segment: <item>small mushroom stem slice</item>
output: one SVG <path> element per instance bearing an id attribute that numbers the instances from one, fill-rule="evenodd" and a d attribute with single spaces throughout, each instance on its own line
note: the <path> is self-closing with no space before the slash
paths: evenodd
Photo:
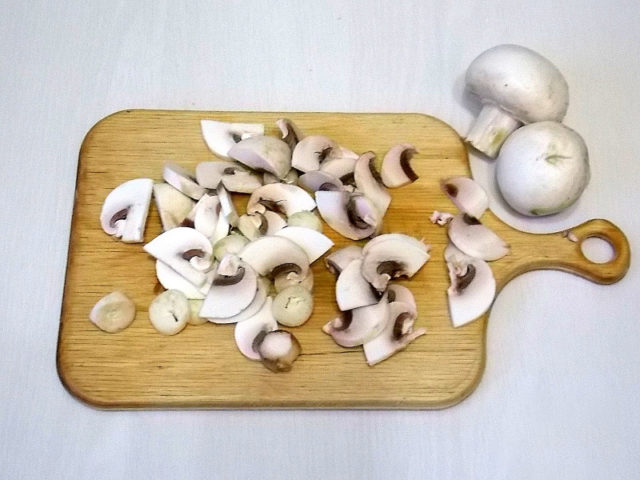
<path id="1" fill-rule="evenodd" d="M 359 191 L 372 201 L 381 216 L 384 216 L 391 202 L 391 197 L 385 188 L 378 172 L 374 164 L 375 156 L 374 152 L 366 152 L 359 157 L 356 163 L 354 170 L 354 176 L 356 185 Z"/>
<path id="2" fill-rule="evenodd" d="M 323 331 L 331 336 L 336 343 L 344 347 L 354 347 L 365 343 L 380 334 L 387 323 L 389 312 L 389 304 L 386 293 L 376 304 L 362 307 L 343 313 L 343 316 L 329 322 L 323 327 Z"/>
<path id="3" fill-rule="evenodd" d="M 244 262 L 237 262 L 231 265 L 237 257 L 231 255 L 223 258 L 219 265 L 211 287 L 200 310 L 200 316 L 207 317 L 228 318 L 236 315 L 249 306 L 257 292 L 257 276 L 254 270 Z"/>
<path id="4" fill-rule="evenodd" d="M 459 214 L 450 222 L 447 231 L 449 238 L 454 245 L 464 253 L 469 256 L 489 261 L 497 260 L 509 253 L 509 246 L 496 234 L 477 219 L 466 214 Z"/>
<path id="5" fill-rule="evenodd" d="M 331 174 L 318 170 L 314 171 L 311 171 L 304 174 L 299 177 L 299 185 L 307 191 L 312 193 L 320 190 L 341 191 L 345 188 L 341 180 Z"/>
<path id="6" fill-rule="evenodd" d="M 406 287 L 402 285 L 396 284 L 390 284 L 387 289 L 388 299 L 389 303 L 397 302 L 401 302 L 410 306 L 413 310 L 417 311 L 415 299 L 411 291 Z"/>
<path id="7" fill-rule="evenodd" d="M 369 283 L 362 275 L 362 259 L 353 259 L 339 275 L 335 287 L 337 305 L 341 311 L 353 310 L 353 309 L 378 303 L 379 297 L 374 292 Z"/>
<path id="8" fill-rule="evenodd" d="M 153 196 L 159 213 L 163 231 L 179 226 L 193 208 L 195 204 L 193 200 L 170 185 L 166 183 L 157 183 L 153 185 Z"/>
<path id="9" fill-rule="evenodd" d="M 356 245 L 350 245 L 337 250 L 336 250 L 326 257 L 325 258 L 325 264 L 328 270 L 333 274 L 338 275 L 354 260 L 361 260 L 363 256 L 361 247 Z"/>
<path id="10" fill-rule="evenodd" d="M 135 304 L 127 295 L 120 291 L 114 291 L 100 299 L 93 307 L 89 315 L 90 321 L 103 331 L 110 333 L 116 333 L 121 331 L 128 327 L 134 320 L 136 313 Z"/>
<path id="11" fill-rule="evenodd" d="M 294 335 L 287 331 L 283 330 L 276 330 L 267 333 L 259 340 L 257 349 L 264 366 L 270 370 L 277 373 L 290 371 L 294 362 L 301 353 L 301 347 L 299 342 Z"/>
<path id="12" fill-rule="evenodd" d="M 443 191 L 462 213 L 465 213 L 472 217 L 479 219 L 489 206 L 489 200 L 486 191 L 477 183 L 469 177 L 452 177 L 441 180 L 441 187 Z"/>
<path id="13" fill-rule="evenodd" d="M 317 191 L 315 195 L 318 210 L 321 216 L 333 230 L 345 237 L 354 240 L 360 240 L 370 236 L 376 232 L 376 226 L 368 224 L 366 221 L 359 221 L 357 213 L 354 210 L 355 202 L 350 202 L 352 195 L 346 192 L 326 191 Z"/>
<path id="14" fill-rule="evenodd" d="M 289 216 L 301 211 L 311 211 L 316 208 L 316 204 L 312 197 L 304 190 L 296 185 L 277 183 L 265 185 L 255 190 L 250 197 L 247 206 L 247 213 L 263 212 L 269 210 Z"/>
<path id="15" fill-rule="evenodd" d="M 100 217 L 102 229 L 108 234 L 120 239 L 126 243 L 138 243 L 143 241 L 144 233 L 153 187 L 153 180 L 146 178 L 138 178 L 122 183 L 108 194 L 103 204 Z"/>
<path id="16" fill-rule="evenodd" d="M 206 277 L 205 283 L 201 286 L 197 287 L 169 266 L 160 260 L 156 260 L 156 275 L 159 282 L 166 290 L 180 290 L 189 299 L 204 299 L 213 282 L 214 270 L 209 271 L 205 273 Z"/>
<path id="17" fill-rule="evenodd" d="M 204 140 L 209 149 L 215 154 L 224 158 L 228 157 L 229 150 L 238 142 L 249 137 L 264 134 L 264 124 L 240 123 L 231 123 L 212 120 L 201 120 L 201 129 Z"/>
<path id="18" fill-rule="evenodd" d="M 313 263 L 330 249 L 334 245 L 333 241 L 321 233 L 309 228 L 301 227 L 294 227 L 288 226 L 276 232 L 275 235 L 284 237 L 289 239 L 295 243 L 305 251 L 309 259 L 309 263 Z"/>
<path id="19" fill-rule="evenodd" d="M 185 328 L 191 315 L 191 312 L 188 300 L 182 292 L 175 290 L 167 290 L 156 297 L 151 303 L 149 307 L 149 318 L 153 327 L 160 333 L 167 335 L 175 335 Z"/>
<path id="20" fill-rule="evenodd" d="M 258 361 L 261 360 L 260 354 L 257 348 L 266 334 L 277 329 L 277 323 L 272 313 L 272 298 L 267 298 L 258 312 L 250 318 L 237 323 L 234 332 L 234 337 L 238 348 L 243 355 L 249 359 Z"/>
<path id="21" fill-rule="evenodd" d="M 276 236 L 264 236 L 248 244 L 240 253 L 240 258 L 254 268 L 259 275 L 275 277 L 284 272 L 290 272 L 300 278 L 304 278 L 307 274 L 309 270 L 309 262 L 307 254 L 295 243 L 287 238 Z"/>
<path id="22" fill-rule="evenodd" d="M 304 138 L 297 144 L 292 154 L 292 167 L 302 172 L 307 172 L 319 170 L 321 163 L 332 156 L 332 152 L 338 148 L 338 144 L 328 137 L 320 135 L 312 135 Z"/>
<path id="23" fill-rule="evenodd" d="M 282 140 L 289 145 L 292 152 L 293 152 L 297 144 L 305 137 L 303 133 L 297 126 L 293 121 L 287 118 L 280 118 L 275 122 L 282 134 Z"/>
<path id="24" fill-rule="evenodd" d="M 273 298 L 272 311 L 274 317 L 280 324 L 290 327 L 296 327 L 305 323 L 310 318 L 314 306 L 312 293 L 301 285 L 294 285 L 282 290 Z"/>
<path id="25" fill-rule="evenodd" d="M 391 188 L 397 188 L 415 182 L 418 178 L 418 176 L 411 166 L 410 162 L 412 158 L 417 152 L 416 148 L 412 145 L 408 144 L 400 144 L 394 146 L 388 151 L 383 160 L 380 175 L 385 186 Z"/>
<path id="26" fill-rule="evenodd" d="M 259 171 L 265 171 L 271 173 L 280 179 L 284 179 L 291 167 L 291 151 L 288 145 L 283 141 L 277 138 L 269 136 L 259 135 L 242 140 L 231 148 L 228 153 L 228 156 L 253 169 Z"/>
<path id="27" fill-rule="evenodd" d="M 169 184 L 181 192 L 194 200 L 198 200 L 206 193 L 206 189 L 198 184 L 194 176 L 189 171 L 177 164 L 169 162 L 170 163 L 165 163 L 163 170 L 163 179 Z"/>
<path id="28" fill-rule="evenodd" d="M 187 322 L 190 325 L 201 325 L 209 322 L 206 318 L 199 316 L 199 312 L 203 302 L 203 300 L 197 299 L 189 299 L 189 305 L 191 314 Z"/>

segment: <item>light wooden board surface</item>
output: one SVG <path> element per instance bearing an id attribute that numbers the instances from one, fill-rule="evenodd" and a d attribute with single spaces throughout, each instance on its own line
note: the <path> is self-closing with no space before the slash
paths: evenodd
<path id="1" fill-rule="evenodd" d="M 163 111 L 126 110 L 105 118 L 87 134 L 80 153 L 74 212 L 58 349 L 58 371 L 67 388 L 82 400 L 97 406 L 111 408 L 273 408 L 441 408 L 455 404 L 473 392 L 484 370 L 486 317 L 461 328 L 451 328 L 446 299 L 448 276 L 442 254 L 447 242 L 445 229 L 431 224 L 429 217 L 434 210 L 456 211 L 438 187 L 441 177 L 469 174 L 466 149 L 454 130 L 435 118 L 417 114 L 369 114 L 287 113 L 305 132 L 323 134 L 356 151 L 374 150 L 380 159 L 391 145 L 401 142 L 412 142 L 419 151 L 412 163 L 421 178 L 410 186 L 392 190 L 393 200 L 385 219 L 384 232 L 402 232 L 423 239 L 432 246 L 430 262 L 411 280 L 402 282 L 415 293 L 419 314 L 417 326 L 427 328 L 428 333 L 410 345 L 407 350 L 373 368 L 366 365 L 361 348 L 342 349 L 319 329 L 338 312 L 334 300 L 334 278 L 319 261 L 314 265 L 316 306 L 311 320 L 294 331 L 304 350 L 291 373 L 274 375 L 256 362 L 245 359 L 235 348 L 232 325 L 190 326 L 173 338 L 160 335 L 149 324 L 147 307 L 158 291 L 153 260 L 141 247 L 115 241 L 102 232 L 98 219 L 103 200 L 111 189 L 130 178 L 147 177 L 160 181 L 163 163 L 171 160 L 193 170 L 199 161 L 214 159 L 201 138 L 199 122 L 203 117 L 242 122 L 264 122 L 275 135 L 274 121 L 284 113 Z M 489 212 L 481 219 L 511 245 L 511 255 L 491 264 L 500 288 L 519 273 L 538 268 L 554 268 L 573 272 L 600 283 L 611 283 L 622 277 L 630 264 L 627 239 L 612 223 L 597 219 L 573 229 L 581 240 L 590 236 L 606 237 L 618 251 L 616 259 L 606 264 L 590 263 L 581 253 L 580 246 L 558 234 L 536 235 L 515 231 Z M 88 321 L 88 312 L 99 298 L 116 289 L 124 290 L 137 304 L 136 320 L 126 331 L 113 335 L 101 332 Z M 161 232 L 158 215 L 153 206 L 144 238 L 149 241 Z M 351 243 L 325 226 L 325 232 L 339 246 Z M 242 210 L 248 196 L 236 195 L 237 206 Z"/>

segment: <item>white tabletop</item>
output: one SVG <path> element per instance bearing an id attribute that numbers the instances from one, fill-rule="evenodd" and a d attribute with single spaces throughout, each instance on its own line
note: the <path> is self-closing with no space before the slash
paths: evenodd
<path id="1" fill-rule="evenodd" d="M 54 364 L 79 146 L 87 130 L 101 117 L 123 108 L 301 111 L 425 112 L 440 117 L 464 135 L 474 114 L 463 94 L 463 75 L 469 62 L 482 50 L 500 43 L 519 43 L 543 53 L 561 69 L 570 85 L 571 101 L 566 123 L 582 134 L 590 149 L 592 181 L 576 207 L 554 219 L 524 222 L 502 213 L 504 219 L 527 230 L 548 231 L 569 227 L 590 218 L 605 217 L 619 225 L 635 248 L 639 240 L 640 106 L 640 18 L 637 1 L 525 0 L 494 3 L 483 1 L 183 2 L 46 2 L 0 1 L 0 156 L 2 160 L 0 275 L 2 334 L 0 340 L 0 461 L 2 478 L 384 478 L 636 478 L 640 469 L 640 376 L 639 273 L 635 259 L 625 279 L 609 287 L 557 272 L 534 272 L 514 279 L 496 299 L 488 326 L 488 365 L 478 389 L 460 405 L 441 411 L 97 411 L 77 401 L 61 386 Z M 492 163 L 473 158 L 474 176 L 489 185 Z M 505 211 L 494 201 L 495 212 Z"/>

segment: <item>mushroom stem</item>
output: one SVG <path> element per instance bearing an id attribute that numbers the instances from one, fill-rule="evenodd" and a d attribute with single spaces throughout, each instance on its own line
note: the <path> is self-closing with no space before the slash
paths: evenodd
<path id="1" fill-rule="evenodd" d="M 506 138 L 522 124 L 521 122 L 499 107 L 495 104 L 485 103 L 483 107 L 473 124 L 465 140 L 478 150 L 491 158 L 496 158 L 499 151 Z"/>

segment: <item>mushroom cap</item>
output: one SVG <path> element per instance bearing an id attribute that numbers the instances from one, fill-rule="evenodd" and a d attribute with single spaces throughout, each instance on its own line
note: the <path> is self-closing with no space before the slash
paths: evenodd
<path id="1" fill-rule="evenodd" d="M 358 159 L 355 164 L 354 175 L 356 186 L 361 193 L 373 202 L 381 217 L 383 216 L 388 208 L 391 201 L 391 196 L 384 187 L 382 180 L 374 164 L 375 156 L 374 152 L 364 152 Z"/>
<path id="2" fill-rule="evenodd" d="M 215 189 L 221 182 L 228 191 L 243 193 L 251 193 L 263 184 L 261 176 L 249 171 L 240 163 L 228 161 L 208 161 L 206 162 L 200 162 L 196 167 L 196 179 L 201 186 L 206 188 Z"/>
<path id="3" fill-rule="evenodd" d="M 335 284 L 336 301 L 341 311 L 353 310 L 352 309 L 375 304 L 379 301 L 379 297 L 375 294 L 369 283 L 362 275 L 362 259 L 353 259 L 340 273 Z"/>
<path id="4" fill-rule="evenodd" d="M 487 193 L 479 184 L 469 177 L 458 176 L 444 179 L 440 182 L 442 190 L 461 212 L 479 219 L 489 206 L 489 199 Z"/>
<path id="5" fill-rule="evenodd" d="M 392 146 L 384 157 L 380 173 L 381 178 L 385 186 L 391 188 L 397 188 L 411 183 L 417 180 L 418 176 L 411 166 L 410 162 L 413 156 L 417 151 L 413 145 L 409 144 L 400 144 Z"/>
<path id="6" fill-rule="evenodd" d="M 201 120 L 201 131 L 205 142 L 210 150 L 218 156 L 226 158 L 230 149 L 239 141 L 257 135 L 264 135 L 264 124 L 238 123 L 231 123 L 212 120 Z"/>
<path id="7" fill-rule="evenodd" d="M 212 284 L 200 310 L 201 317 L 214 317 L 227 318 L 235 316 L 250 305 L 257 293 L 258 286 L 256 273 L 249 265 L 244 262 L 238 262 L 233 266 L 232 271 L 225 271 L 224 275 L 220 273 L 222 268 L 225 264 L 226 259 L 235 258 L 227 255 L 220 263 Z"/>
<path id="8" fill-rule="evenodd" d="M 166 183 L 157 183 L 153 185 L 153 196 L 159 213 L 162 226 L 164 231 L 177 227 L 187 216 L 191 211 L 195 205 L 193 200 L 176 189 L 172 186 Z"/>
<path id="9" fill-rule="evenodd" d="M 291 151 L 287 143 L 275 137 L 258 135 L 243 140 L 236 144 L 229 150 L 228 155 L 232 158 L 255 170 L 264 171 L 271 173 L 281 179 L 285 177 L 291 168 Z"/>
<path id="10" fill-rule="evenodd" d="M 102 229 L 108 234 L 120 238 L 123 242 L 132 243 L 142 242 L 153 189 L 153 180 L 146 178 L 137 178 L 120 184 L 107 195 L 103 204 L 100 217 Z"/>
<path id="11" fill-rule="evenodd" d="M 262 186 L 255 190 L 250 197 L 247 206 L 247 213 L 263 212 L 266 210 L 276 210 L 288 216 L 301 211 L 311 211 L 316 208 L 316 204 L 313 198 L 304 190 L 296 185 L 277 183 Z"/>
<path id="12" fill-rule="evenodd" d="M 354 260 L 358 259 L 362 259 L 362 248 L 357 245 L 349 245 L 334 251 L 325 258 L 325 264 L 328 270 L 332 273 L 338 275 Z"/>
<path id="13" fill-rule="evenodd" d="M 496 166 L 496 178 L 498 186 L 506 202 L 517 211 L 525 215 L 545 215 L 559 212 L 573 204 L 583 192 L 590 179 L 590 171 L 588 153 L 584 140 L 577 132 L 557 122 L 540 122 L 524 126 L 509 136 L 500 151 Z"/>
<path id="14" fill-rule="evenodd" d="M 478 221 L 477 219 L 466 214 L 459 214 L 454 217 L 449 224 L 447 231 L 448 236 L 452 243 L 460 250 L 467 255 L 489 261 L 497 260 L 503 257 L 509 253 L 509 247 L 495 232 Z"/>
<path id="15" fill-rule="evenodd" d="M 354 240 L 361 240 L 371 235 L 376 231 L 377 225 L 371 225 L 358 218 L 359 216 L 354 210 L 356 203 L 351 201 L 352 195 L 347 192 L 329 191 L 324 191 L 320 190 L 315 193 L 316 202 L 320 215 L 331 228 L 347 238 Z M 359 223 L 354 223 L 355 219 Z"/>
<path id="16" fill-rule="evenodd" d="M 380 300 L 375 304 L 354 309 L 329 322 L 323 327 L 323 331 L 331 336 L 336 343 L 344 347 L 353 347 L 363 344 L 379 335 L 384 328 L 387 322 L 389 314 L 389 302 L 385 293 Z"/>
<path id="17" fill-rule="evenodd" d="M 466 72 L 466 83 L 469 90 L 481 98 L 483 103 L 494 103 L 517 119 L 524 123 L 552 120 L 562 121 L 568 108 L 569 98 L 568 86 L 563 76 L 556 66 L 543 56 L 525 47 L 517 45 L 506 44 L 496 46 L 485 51 L 473 60 Z"/>

